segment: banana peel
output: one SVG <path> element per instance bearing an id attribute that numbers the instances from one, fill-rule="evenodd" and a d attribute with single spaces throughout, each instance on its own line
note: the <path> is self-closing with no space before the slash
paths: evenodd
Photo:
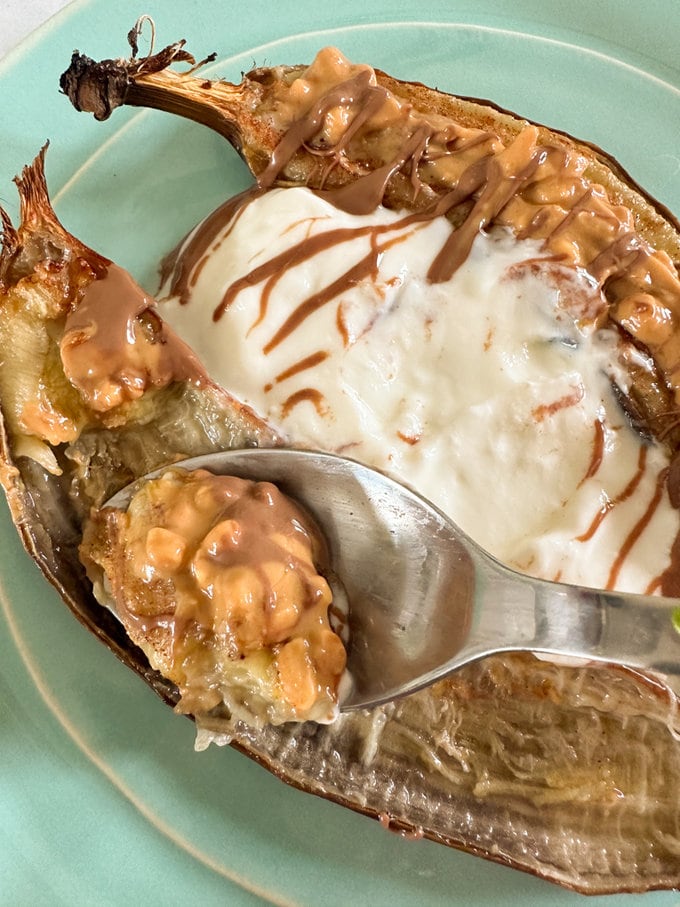
<path id="1" fill-rule="evenodd" d="M 331 726 L 296 725 L 255 729 L 243 724 L 229 729 L 233 744 L 290 784 L 376 818 L 394 830 L 432 839 L 589 894 L 680 887 L 677 785 L 680 778 L 677 701 L 663 683 L 632 670 L 555 664 L 524 654 L 488 658 L 413 696 L 377 709 L 343 716 Z M 116 620 L 95 601 L 77 552 L 88 511 L 134 477 L 174 459 L 234 446 L 281 443 L 274 432 L 217 387 L 180 382 L 152 388 L 113 414 L 92 413 L 66 378 L 58 351 L 68 309 L 77 308 L 82 288 L 110 265 L 61 228 L 49 204 L 41 155 L 18 181 L 23 216 L 17 229 L 3 213 L 3 247 L 0 259 L 0 331 L 4 333 L 0 365 L 1 475 L 14 519 L 27 548 L 78 618 L 172 705 L 178 700 L 171 684 L 150 669 L 142 652 L 130 643 Z M 158 107 L 207 123 L 235 145 L 261 184 L 304 184 L 334 191 L 372 173 L 385 162 L 346 154 L 342 167 L 328 168 L 328 161 L 300 144 L 279 168 L 271 165 L 282 138 L 269 117 L 272 86 L 291 82 L 302 67 L 253 70 L 238 86 L 202 79 L 182 41 L 149 58 L 96 62 L 76 54 L 61 86 L 76 106 L 103 119 L 122 103 Z M 671 260 L 680 259 L 678 223 L 639 189 L 608 156 L 577 142 L 588 161 L 588 175 L 633 212 L 637 231 Z M 511 141 L 526 122 L 490 105 L 456 98 L 376 73 L 378 83 L 418 107 L 475 128 L 491 123 L 501 141 Z M 661 367 L 650 376 L 640 376 L 625 403 L 638 423 L 676 449 L 674 392 Z M 13 375 L 27 370 L 53 410 L 71 417 L 67 438 L 33 431 L 22 422 Z M 414 197 L 412 175 L 399 166 L 385 181 L 385 203 L 423 210 L 451 189 L 424 181 Z M 545 129 L 538 134 L 571 147 L 572 139 Z M 24 330 L 43 344 L 16 344 L 15 333 Z M 468 200 L 450 214 L 461 223 L 471 208 Z M 172 62 L 187 62 L 191 70 L 183 74 L 167 69 Z"/>

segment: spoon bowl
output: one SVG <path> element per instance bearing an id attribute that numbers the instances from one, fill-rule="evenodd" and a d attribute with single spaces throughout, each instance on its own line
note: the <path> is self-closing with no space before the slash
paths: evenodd
<path id="1" fill-rule="evenodd" d="M 669 686 L 680 685 L 680 633 L 676 630 L 680 600 L 604 591 L 536 579 L 510 570 L 484 551 L 431 502 L 393 478 L 349 458 L 311 451 L 275 448 L 224 451 L 174 463 L 172 468 L 197 469 L 273 483 L 304 506 L 314 516 L 327 539 L 331 555 L 331 570 L 343 584 L 349 603 L 349 631 L 348 668 L 354 684 L 340 706 L 343 711 L 377 705 L 418 690 L 470 662 L 498 652 L 523 651 L 616 664 L 659 672 Z M 123 509 L 146 476 L 119 492 L 106 504 Z"/>

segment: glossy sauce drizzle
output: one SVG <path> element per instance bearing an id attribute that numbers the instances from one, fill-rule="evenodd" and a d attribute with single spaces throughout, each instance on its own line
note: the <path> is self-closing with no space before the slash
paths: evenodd
<path id="1" fill-rule="evenodd" d="M 61 342 L 61 358 L 65 374 L 78 389 L 89 406 L 99 412 L 105 412 L 123 403 L 140 398 L 149 387 L 163 387 L 176 380 L 187 380 L 199 385 L 206 382 L 207 376 L 203 367 L 190 349 L 156 314 L 154 301 L 135 282 L 128 273 L 110 262 L 105 273 L 85 287 L 78 305 L 67 317 Z"/>
<path id="2" fill-rule="evenodd" d="M 433 250 L 426 279 L 433 284 L 447 282 L 467 260 L 476 237 L 495 225 L 512 229 L 518 239 L 542 242 L 545 263 L 586 272 L 600 291 L 603 308 L 581 309 L 579 301 L 570 299 L 576 321 L 602 324 L 609 319 L 650 350 L 670 387 L 680 388 L 680 282 L 669 257 L 653 249 L 636 231 L 630 210 L 609 200 L 606 191 L 587 177 L 588 160 L 572 147 L 542 138 L 537 128 L 526 124 L 507 144 L 489 130 L 464 127 L 440 116 L 422 112 L 379 85 L 369 67 L 354 67 L 329 48 L 299 78 L 278 87 L 272 117 L 282 136 L 252 195 L 241 195 L 235 208 L 224 209 L 223 229 L 261 192 L 287 176 L 306 153 L 325 161 L 321 174 L 311 183 L 314 191 L 343 211 L 361 215 L 389 200 L 396 181 L 407 177 L 412 193 L 412 209 L 390 224 L 326 230 L 310 235 L 256 267 L 230 285 L 212 313 L 218 322 L 244 289 L 261 285 L 260 310 L 253 327 L 264 321 L 272 292 L 285 273 L 325 251 L 364 236 L 370 239 L 370 248 L 321 288 L 301 301 L 263 345 L 265 356 L 292 337 L 310 315 L 336 300 L 335 325 L 346 348 L 352 342 L 342 303 L 343 292 L 360 282 L 376 280 L 378 258 L 391 242 L 401 242 L 408 231 L 443 216 L 455 227 L 441 247 Z M 201 269 L 211 250 L 215 221 L 203 240 L 200 227 L 171 276 L 168 294 L 186 300 L 192 273 Z M 650 521 L 664 491 L 665 472 L 660 475 L 652 501 L 625 541 L 608 577 L 614 583 L 622 564 Z M 642 445 L 637 471 L 621 494 L 606 502 L 578 541 L 590 540 L 608 514 L 635 493 L 645 471 L 646 448 Z M 283 404 L 284 414 L 305 401 L 320 413 L 324 411 L 324 396 L 311 385 L 292 393 Z M 604 453 L 604 426 L 595 421 L 592 458 L 581 483 L 598 473 Z M 573 393 L 534 409 L 537 422 L 578 403 L 578 388 Z M 352 175 L 329 188 L 330 175 L 344 169 Z M 399 436 L 408 446 L 417 443 L 420 434 L 401 431 Z M 295 375 L 298 366 L 292 364 L 281 376 Z"/>
<path id="3" fill-rule="evenodd" d="M 639 457 L 637 469 L 630 481 L 619 495 L 612 500 L 608 498 L 600 509 L 587 530 L 582 534 L 576 537 L 576 541 L 583 542 L 589 541 L 592 538 L 602 522 L 613 509 L 617 506 L 628 500 L 634 494 L 640 483 L 645 472 L 648 449 L 646 445 L 641 445 L 639 453 Z"/>
<path id="4" fill-rule="evenodd" d="M 587 269 L 601 285 L 613 320 L 650 349 L 670 385 L 677 390 L 680 380 L 680 330 L 675 330 L 680 310 L 680 281 L 668 256 L 651 248 L 636 232 L 630 210 L 610 202 L 603 188 L 590 182 L 585 175 L 587 160 L 567 146 L 540 142 L 537 128 L 526 125 L 506 147 L 495 133 L 461 126 L 438 115 L 423 113 L 377 84 L 371 68 L 351 66 L 336 50 L 327 47 L 298 79 L 275 88 L 274 121 L 283 135 L 264 171 L 260 175 L 256 192 L 272 186 L 302 150 L 329 158 L 328 168 L 353 165 L 355 175 L 341 186 L 326 190 L 321 176 L 315 189 L 343 210 L 363 214 L 380 204 L 394 176 L 409 170 L 415 203 L 419 195 L 433 199 L 412 220 L 449 216 L 459 226 L 435 255 L 428 276 L 434 282 L 447 280 L 466 258 L 477 233 L 495 223 L 512 227 L 520 238 L 539 238 L 562 262 Z M 265 280 L 277 281 L 282 269 L 320 251 L 323 244 L 344 242 L 348 237 L 332 230 L 293 251 L 288 262 L 275 259 L 247 275 L 229 289 L 214 315 L 217 320 L 242 287 Z M 205 255 L 209 239 L 198 232 L 183 255 L 183 265 L 173 273 L 171 293 L 185 299 L 189 273 Z M 347 283 L 371 274 L 371 259 L 355 263 L 343 278 Z M 342 288 L 342 280 L 316 297 L 316 303 L 336 297 Z M 222 208 L 224 222 L 234 214 L 234 208 Z M 213 236 L 216 221 L 212 218 L 205 229 Z"/>

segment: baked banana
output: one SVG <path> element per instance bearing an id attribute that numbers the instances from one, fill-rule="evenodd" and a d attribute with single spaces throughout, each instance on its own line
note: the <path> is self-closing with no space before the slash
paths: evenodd
<path id="1" fill-rule="evenodd" d="M 96 64 L 77 56 L 61 84 L 76 105 L 104 117 L 119 103 L 155 105 L 207 122 L 235 143 L 263 189 L 276 185 L 311 185 L 335 205 L 357 211 L 381 203 L 426 219 L 441 211 L 452 220 L 455 240 L 429 277 L 435 282 L 461 266 L 478 231 L 499 224 L 555 245 L 552 254 L 569 256 L 601 283 L 605 304 L 595 318 L 622 333 L 621 355 L 631 380 L 619 393 L 634 423 L 669 446 L 671 493 L 677 430 L 678 275 L 672 263 L 680 257 L 677 222 L 643 194 L 609 158 L 590 147 L 486 105 L 461 100 L 360 67 L 328 67 L 315 84 L 306 67 L 257 69 L 237 87 L 167 70 L 171 61 L 190 58 L 178 44 L 149 59 Z M 385 822 L 589 892 L 640 890 L 679 885 L 676 785 L 680 772 L 675 699 L 662 683 L 632 671 L 559 665 L 515 655 L 489 659 L 401 702 L 363 714 L 344 715 L 332 725 L 256 729 L 242 722 L 228 728 L 235 743 L 289 782 L 380 818 Z M 65 310 L 26 316 L 28 327 L 49 336 L 36 387 L 61 388 L 77 401 L 74 436 L 49 435 L 24 421 L 10 377 L 15 366 L 6 358 L 0 376 L 5 433 L 3 476 L 15 516 L 32 550 L 90 626 L 171 701 L 173 687 L 153 672 L 106 611 L 96 606 L 76 555 L 87 504 L 98 504 L 131 477 L 176 457 L 244 443 L 277 443 L 276 432 L 196 373 L 144 388 L 144 394 L 101 412 L 68 377 L 64 358 Z M 80 283 L 96 281 L 97 258 L 85 274 L 50 288 L 61 261 L 81 261 L 81 245 L 53 226 L 38 162 L 18 184 L 24 204 L 23 226 L 16 232 L 5 217 L 0 318 L 10 337 L 35 299 L 54 295 L 78 312 Z M 194 440 L 158 429 L 169 400 L 197 431 Z M 212 414 L 228 419 L 229 431 L 215 436 L 196 427 L 205 394 L 213 401 Z M 50 500 L 40 503 L 30 496 L 46 477 Z M 176 293 L 182 293 L 182 268 L 169 275 Z M 599 224 L 586 243 L 578 238 L 585 224 Z M 62 521 L 69 523 L 69 545 L 63 545 Z M 47 227 L 51 242 L 40 242 Z"/>

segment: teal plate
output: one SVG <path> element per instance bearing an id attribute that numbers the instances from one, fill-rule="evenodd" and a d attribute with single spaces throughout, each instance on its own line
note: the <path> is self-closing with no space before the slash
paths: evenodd
<path id="1" fill-rule="evenodd" d="M 526 875 L 425 841 L 406 841 L 383 830 L 378 823 L 289 788 L 230 748 L 194 754 L 192 724 L 171 714 L 141 682 L 80 627 L 24 554 L 3 504 L 0 525 L 0 905 L 228 904 L 387 905 L 575 904 L 583 898 Z M 680 19 L 678 0 L 571 0 L 570 4 L 535 0 L 426 0 L 418 5 L 397 0 L 346 0 L 341 4 L 288 0 L 237 5 L 200 0 L 92 1 L 71 4 L 0 64 L 0 202 L 14 215 L 18 206 L 11 179 L 49 137 L 47 173 L 58 214 L 71 231 L 127 268 L 153 290 L 158 258 L 199 218 L 249 181 L 244 167 L 223 140 L 200 127 L 156 112 L 120 110 L 104 125 L 74 112 L 56 88 L 74 47 L 94 57 L 125 55 L 127 32 L 142 11 L 156 19 L 158 46 L 185 36 L 196 56 L 218 52 L 209 73 L 235 80 L 255 63 L 304 62 L 323 44 L 334 43 L 353 59 L 367 61 L 398 76 L 484 98 L 606 147 L 651 193 L 680 213 L 680 72 L 676 58 Z M 667 907 L 678 904 L 678 893 L 590 898 L 593 907 Z"/>

